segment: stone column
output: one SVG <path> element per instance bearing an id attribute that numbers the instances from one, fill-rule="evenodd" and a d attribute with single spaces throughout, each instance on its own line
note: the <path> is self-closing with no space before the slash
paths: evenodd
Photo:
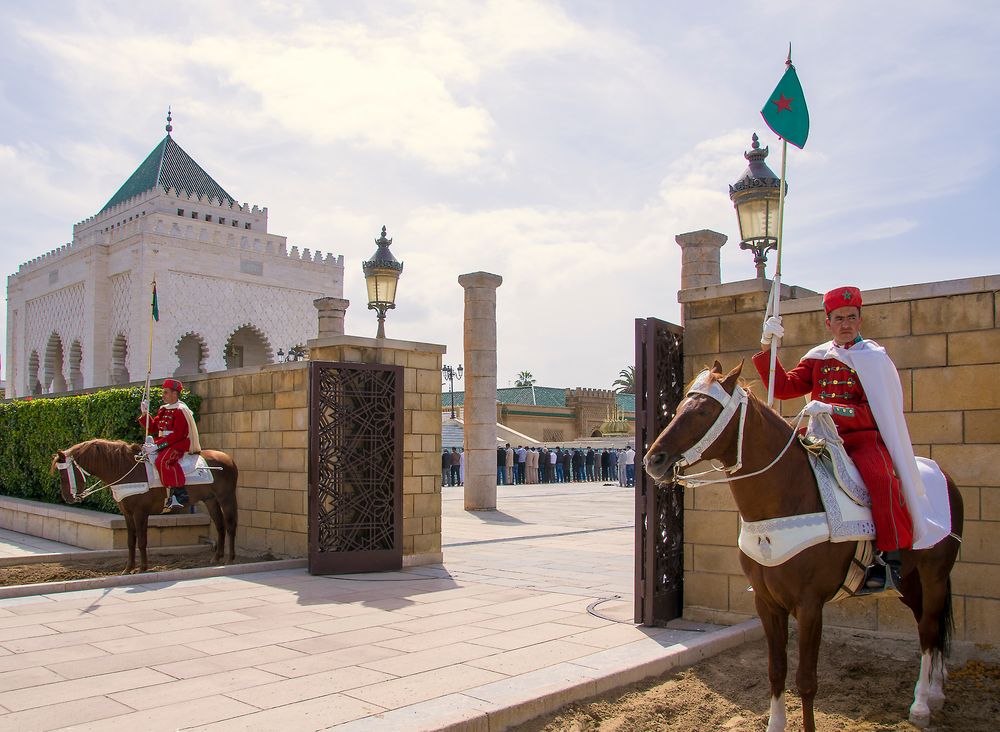
<path id="1" fill-rule="evenodd" d="M 676 236 L 675 241 L 682 249 L 681 278 L 681 289 L 686 289 L 721 284 L 720 250 L 727 240 L 727 236 L 710 230 L 700 230 L 693 232 L 683 233 Z"/>
<path id="2" fill-rule="evenodd" d="M 461 274 L 457 280 L 465 292 L 464 332 L 465 385 L 464 408 L 464 435 L 465 469 L 464 504 L 466 510 L 495 510 L 497 494 L 496 473 L 497 432 L 496 427 L 497 359 L 496 290 L 502 282 L 502 276 L 485 272 Z"/>
<path id="3" fill-rule="evenodd" d="M 318 338 L 320 339 L 336 335 L 345 335 L 345 319 L 346 311 L 349 305 L 349 300 L 341 298 L 324 297 L 313 300 L 313 304 L 318 309 Z"/>

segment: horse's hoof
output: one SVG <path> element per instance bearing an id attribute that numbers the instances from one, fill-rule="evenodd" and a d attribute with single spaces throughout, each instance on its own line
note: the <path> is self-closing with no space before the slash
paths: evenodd
<path id="1" fill-rule="evenodd" d="M 120 573 L 120 576 L 124 576 L 132 574 L 135 568 L 131 568 L 127 567 Z"/>
<path id="2" fill-rule="evenodd" d="M 930 722 L 930 710 L 916 710 L 911 709 L 909 716 L 910 723 L 919 728 L 923 729 L 929 726 Z"/>
<path id="3" fill-rule="evenodd" d="M 942 709 L 944 705 L 945 701 L 945 694 L 939 695 L 933 695 L 928 698 L 928 705 L 931 711 L 938 711 Z"/>

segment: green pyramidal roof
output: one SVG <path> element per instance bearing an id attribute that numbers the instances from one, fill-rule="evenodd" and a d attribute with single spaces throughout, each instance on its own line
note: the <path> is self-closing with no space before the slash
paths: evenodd
<path id="1" fill-rule="evenodd" d="M 218 199 L 225 203 L 234 204 L 235 200 L 182 149 L 168 133 L 101 210 L 100 213 L 139 194 L 159 186 L 165 191 L 172 188 L 189 194 Z"/>

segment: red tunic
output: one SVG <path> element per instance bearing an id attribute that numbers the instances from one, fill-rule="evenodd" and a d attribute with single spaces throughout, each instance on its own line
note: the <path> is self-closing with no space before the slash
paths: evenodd
<path id="1" fill-rule="evenodd" d="M 184 474 L 179 464 L 180 458 L 190 450 L 189 430 L 186 417 L 180 408 L 171 409 L 163 404 L 155 416 L 141 415 L 138 422 L 155 434 L 155 443 L 159 449 L 156 455 L 155 462 L 162 484 L 167 487 L 182 487 L 185 483 Z"/>
<path id="2" fill-rule="evenodd" d="M 833 419 L 847 451 L 865 482 L 871 497 L 877 548 L 884 551 L 911 547 L 913 539 L 912 521 L 903 496 L 901 483 L 894 470 L 891 457 L 880 435 L 866 395 L 856 372 L 837 359 L 803 359 L 795 368 L 788 372 L 776 361 L 774 394 L 777 399 L 788 399 L 810 394 L 812 399 L 834 405 Z M 754 355 L 752 360 L 764 383 L 769 381 L 770 353 L 762 351 Z"/>

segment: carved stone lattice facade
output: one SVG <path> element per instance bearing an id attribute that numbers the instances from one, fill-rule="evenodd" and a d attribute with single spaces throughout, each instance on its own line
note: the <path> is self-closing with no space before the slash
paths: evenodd
<path id="1" fill-rule="evenodd" d="M 286 237 L 267 231 L 267 208 L 238 203 L 167 135 L 99 213 L 74 226 L 73 241 L 20 266 L 8 279 L 7 388 L 7 398 L 143 380 L 149 347 L 152 283 L 156 279 L 160 319 L 153 327 L 152 378 L 271 363 L 279 350 L 304 343 L 318 334 L 313 299 L 343 296 L 343 257 L 287 246 Z"/>

